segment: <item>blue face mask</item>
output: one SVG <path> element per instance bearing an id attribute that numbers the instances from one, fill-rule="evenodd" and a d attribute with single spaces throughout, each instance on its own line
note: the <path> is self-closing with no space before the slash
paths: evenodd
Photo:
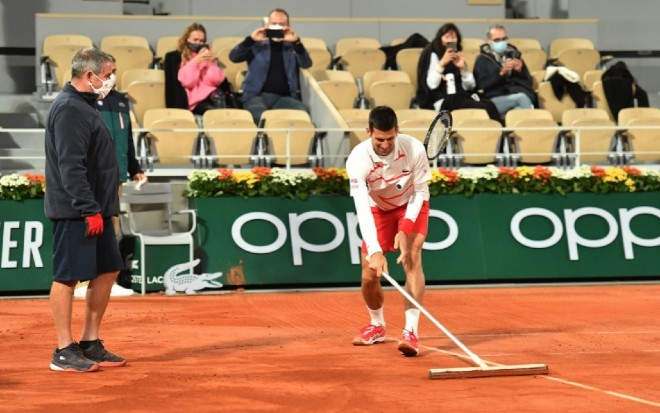
<path id="1" fill-rule="evenodd" d="M 493 51 L 494 51 L 499 54 L 500 54 L 504 53 L 507 48 L 508 44 L 506 40 L 501 40 L 503 41 L 499 41 L 493 42 L 491 47 Z"/>

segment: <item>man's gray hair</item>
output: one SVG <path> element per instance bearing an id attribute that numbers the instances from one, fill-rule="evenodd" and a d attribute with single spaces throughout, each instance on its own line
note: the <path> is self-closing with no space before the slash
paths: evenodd
<path id="1" fill-rule="evenodd" d="M 501 29 L 506 31 L 506 28 L 500 24 L 493 24 L 488 28 L 487 35 L 487 39 L 490 39 L 491 37 L 491 32 L 496 29 Z"/>
<path id="2" fill-rule="evenodd" d="M 96 48 L 86 48 L 78 51 L 73 58 L 72 63 L 72 78 L 80 78 L 86 71 L 91 70 L 94 74 L 98 74 L 103 70 L 103 66 L 106 62 L 110 62 L 114 61 L 113 57 L 106 53 Z"/>

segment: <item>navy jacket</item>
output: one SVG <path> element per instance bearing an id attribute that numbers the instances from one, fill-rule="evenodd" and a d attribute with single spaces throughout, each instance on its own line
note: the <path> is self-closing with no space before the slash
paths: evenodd
<path id="1" fill-rule="evenodd" d="M 69 83 L 62 90 L 52 104 L 47 120 L 45 142 L 46 165 L 45 174 L 46 182 L 45 205 L 45 214 L 50 219 L 78 219 L 98 213 L 105 217 L 116 216 L 120 212 L 118 195 L 119 177 L 117 158 L 114 143 L 109 131 L 95 107 L 97 94 L 79 92 Z"/>
<path id="2" fill-rule="evenodd" d="M 521 92 L 526 94 L 532 102 L 536 103 L 536 95 L 532 85 L 532 78 L 527 67 L 523 61 L 523 66 L 520 73 L 513 71 L 509 76 L 500 76 L 499 72 L 502 67 L 502 63 L 491 49 L 488 44 L 483 44 L 480 49 L 480 55 L 476 58 L 473 72 L 477 84 L 477 88 L 483 90 L 483 94 L 486 98 L 490 98 L 512 94 Z M 512 45 L 507 45 L 507 52 L 517 52 L 518 50 Z"/>
<path id="3" fill-rule="evenodd" d="M 242 91 L 241 101 L 245 102 L 256 95 L 260 94 L 266 80 L 270 64 L 270 40 L 256 42 L 248 35 L 246 39 L 234 47 L 230 52 L 229 57 L 232 62 L 236 63 L 247 61 L 248 65 L 248 70 L 242 84 Z M 309 68 L 312 64 L 311 58 L 303 45 L 299 42 L 294 45 L 289 42 L 283 42 L 283 58 L 288 85 L 291 97 L 300 99 L 298 74 L 299 68 Z"/>

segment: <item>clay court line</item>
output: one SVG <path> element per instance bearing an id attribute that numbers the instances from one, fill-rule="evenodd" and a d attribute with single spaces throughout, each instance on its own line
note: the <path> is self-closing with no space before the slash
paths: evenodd
<path id="1" fill-rule="evenodd" d="M 591 386 L 558 378 L 550 376 L 537 376 L 543 378 L 565 384 L 588 390 L 594 391 L 605 394 L 624 399 L 648 405 L 655 407 L 660 407 L 660 403 L 655 402 L 646 400 L 620 393 L 601 389 Z"/>
<path id="2" fill-rule="evenodd" d="M 659 403 L 612 391 L 604 390 L 591 386 L 567 380 L 545 375 L 538 375 L 537 377 L 543 378 L 564 384 L 613 396 L 648 405 L 655 407 L 660 407 L 660 403 Z M 469 360 L 471 360 L 468 356 L 463 354 L 431 347 L 420 345 L 422 347 L 428 350 L 439 352 L 445 354 L 450 355 Z M 495 366 L 504 366 L 501 364 L 484 359 L 482 358 L 487 364 Z M 491 355 L 488 357 L 493 357 L 504 356 L 503 355 Z M 568 353 L 551 353 L 554 354 L 570 354 Z M 574 354 L 580 354 L 579 352 Z"/>

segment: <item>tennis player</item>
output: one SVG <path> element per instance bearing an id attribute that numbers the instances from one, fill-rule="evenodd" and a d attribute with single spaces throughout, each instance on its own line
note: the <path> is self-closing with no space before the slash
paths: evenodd
<path id="1" fill-rule="evenodd" d="M 397 118 L 394 110 L 386 106 L 379 106 L 372 109 L 369 116 L 367 132 L 370 139 L 363 141 L 353 149 L 346 163 L 347 172 L 350 180 L 350 193 L 354 200 L 363 241 L 361 246 L 362 266 L 361 290 L 370 315 L 370 322 L 353 340 L 353 345 L 368 345 L 385 342 L 384 297 L 380 281 L 382 271 L 389 271 L 385 255 L 389 251 L 401 251 L 396 263 L 402 264 L 406 277 L 405 288 L 418 302 L 422 302 L 425 285 L 421 256 L 421 250 L 427 234 L 429 210 L 429 189 L 430 171 L 425 149 L 422 143 L 413 137 L 399 133 Z M 420 311 L 405 299 L 405 326 L 397 349 L 406 356 L 415 356 L 419 354 L 418 343 L 418 327 Z"/>

